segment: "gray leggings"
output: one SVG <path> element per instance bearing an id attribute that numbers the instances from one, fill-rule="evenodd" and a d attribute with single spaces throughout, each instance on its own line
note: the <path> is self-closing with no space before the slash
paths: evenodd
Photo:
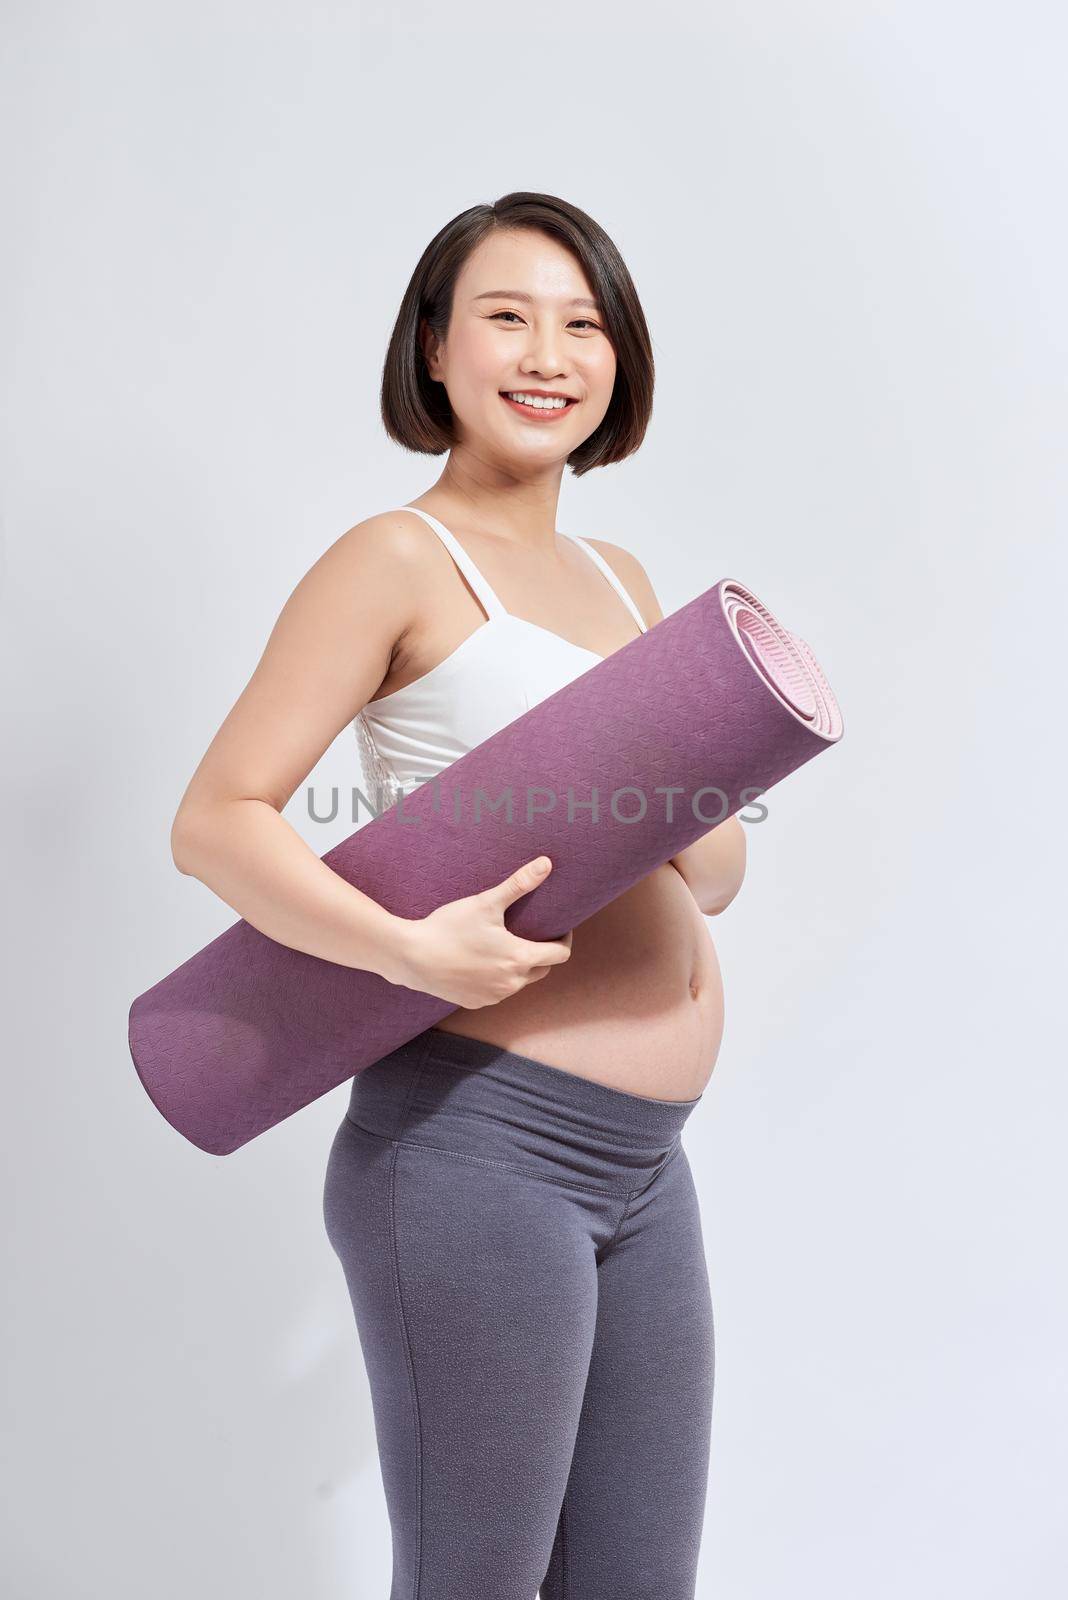
<path id="1" fill-rule="evenodd" d="M 370 1387 L 382 1478 L 392 1530 L 392 1600 L 605 1600 L 693 1600 L 707 1486 L 714 1361 L 714 1331 L 698 1201 L 680 1133 L 697 1100 L 663 1101 L 623 1092 L 486 1042 L 430 1028 L 354 1077 L 349 1109 L 331 1145 L 323 1198 L 327 1236 L 345 1271 Z"/>

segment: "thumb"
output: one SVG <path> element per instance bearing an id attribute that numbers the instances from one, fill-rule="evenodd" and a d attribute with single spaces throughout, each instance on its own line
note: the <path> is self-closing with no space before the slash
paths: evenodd
<path id="1" fill-rule="evenodd" d="M 552 868 L 552 862 L 548 857 L 540 856 L 522 865 L 499 884 L 493 887 L 489 892 L 501 906 L 507 906 L 546 880 Z"/>

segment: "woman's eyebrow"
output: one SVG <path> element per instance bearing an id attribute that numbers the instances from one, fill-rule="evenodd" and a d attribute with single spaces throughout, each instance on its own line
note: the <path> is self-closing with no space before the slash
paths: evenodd
<path id="1" fill-rule="evenodd" d="M 524 292 L 508 289 L 495 289 L 483 292 L 473 297 L 473 301 L 486 299 L 507 298 L 515 299 L 529 303 L 533 300 L 532 296 Z M 587 297 L 575 297 L 563 303 L 570 305 L 598 309 L 598 302 L 594 299 Z"/>

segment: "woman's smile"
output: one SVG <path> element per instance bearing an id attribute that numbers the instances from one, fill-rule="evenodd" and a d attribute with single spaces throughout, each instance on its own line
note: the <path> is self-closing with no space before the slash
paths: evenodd
<path id="1" fill-rule="evenodd" d="M 551 421 L 563 416 L 578 402 L 568 397 L 563 405 L 552 399 L 537 396 L 537 404 L 531 404 L 529 400 L 519 401 L 512 399 L 512 394 L 529 394 L 529 391 L 500 391 L 500 398 L 514 411 L 522 414 L 528 419 L 540 423 Z"/>

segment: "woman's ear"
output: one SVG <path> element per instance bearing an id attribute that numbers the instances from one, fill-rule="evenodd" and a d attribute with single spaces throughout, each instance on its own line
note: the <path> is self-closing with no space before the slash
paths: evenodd
<path id="1" fill-rule="evenodd" d="M 438 340 L 423 317 L 419 324 L 419 341 L 428 373 L 433 381 L 441 381 L 438 369 Z"/>

